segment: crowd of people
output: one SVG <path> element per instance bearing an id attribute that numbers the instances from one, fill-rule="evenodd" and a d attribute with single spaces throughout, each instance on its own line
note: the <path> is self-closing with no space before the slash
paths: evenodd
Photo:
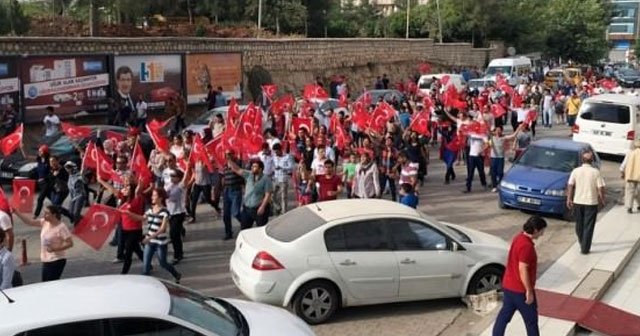
<path id="1" fill-rule="evenodd" d="M 309 97 L 305 92 L 300 103 L 283 105 L 270 93 L 257 100 L 260 132 L 252 135 L 261 141 L 259 146 L 230 146 L 228 128 L 240 129 L 241 118 L 230 113 L 214 115 L 201 135 L 185 130 L 185 111 L 179 97 L 169 100 L 166 109 L 171 117 L 152 130 L 147 119 L 147 106 L 142 96 L 136 103 L 129 97 L 120 97 L 127 112 L 110 115 L 108 123 L 129 126 L 126 138 L 119 142 L 99 132 L 94 145 L 113 161 L 114 176 L 105 178 L 98 163 L 95 170 L 70 162 L 62 162 L 43 144 L 35 157 L 39 194 L 33 216 L 6 209 L 7 218 L 13 213 L 29 225 L 42 227 L 42 281 L 60 278 L 66 261 L 64 251 L 73 246 L 72 236 L 61 220 L 64 215 L 73 225 L 81 222 L 83 209 L 92 204 L 102 203 L 118 209 L 121 215 L 112 244 L 117 247 L 115 262 L 122 263 L 122 274 L 129 273 L 134 253 L 144 263 L 143 274 L 150 274 L 152 256 L 157 255 L 161 266 L 179 281 L 181 276 L 176 267 L 184 258 L 183 240 L 187 232 L 184 224 L 199 221 L 196 210 L 201 203 L 208 204 L 224 223 L 224 241 L 234 238 L 233 218 L 240 222 L 239 229 L 265 225 L 270 217 L 284 214 L 293 207 L 342 198 L 386 198 L 416 208 L 420 199 L 427 200 L 429 192 L 423 188 L 431 160 L 441 159 L 447 169 L 441 181 L 447 185 L 457 178 L 455 166 L 464 164 L 467 170 L 464 194 L 472 191 L 477 170 L 481 189 L 496 191 L 504 173 L 505 160 L 520 155 L 535 137 L 538 121 L 545 127 L 566 123 L 572 126 L 583 99 L 611 89 L 587 75 L 581 83 L 568 82 L 557 88 L 549 88 L 529 78 L 513 88 L 499 75 L 495 83 L 481 88 L 457 90 L 443 78 L 433 80 L 428 90 L 418 89 L 414 77 L 394 86 L 386 74 L 376 79 L 373 87 L 401 89 L 403 96 L 373 101 L 367 92 L 353 101 L 344 77 L 340 77 L 325 90 L 319 77 L 312 86 L 316 95 Z M 151 177 L 147 182 L 135 164 L 141 133 L 159 130 L 168 143 L 166 149 L 154 135 L 155 145 L 146 161 Z M 49 109 L 44 120 L 46 137 L 64 131 L 53 109 Z M 221 92 L 210 87 L 207 107 L 224 105 Z M 330 97 L 340 100 L 340 108 L 322 110 L 317 103 Z M 3 231 L 10 232 L 11 224 L 0 216 Z M 51 203 L 40 217 L 46 198 Z M 173 250 L 172 262 L 168 261 L 168 246 Z M 222 138 L 220 147 L 207 146 Z M 86 155 L 90 155 L 89 148 L 77 148 Z"/>

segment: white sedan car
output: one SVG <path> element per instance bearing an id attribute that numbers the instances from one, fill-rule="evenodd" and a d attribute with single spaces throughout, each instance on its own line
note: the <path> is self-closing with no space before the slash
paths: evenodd
<path id="1" fill-rule="evenodd" d="M 358 199 L 323 202 L 295 209 L 269 222 L 266 226 L 242 231 L 238 236 L 230 264 L 231 274 L 237 287 L 251 300 L 292 308 L 302 319 L 311 324 L 323 323 L 329 319 L 339 307 L 464 296 L 500 288 L 509 245 L 500 238 L 474 230 L 450 224 L 443 224 L 409 207 L 391 201 Z"/>
<path id="2" fill-rule="evenodd" d="M 283 309 L 246 301 L 211 298 L 177 285 L 146 276 L 109 275 L 79 278 L 41 283 L 5 290 L 7 298 L 0 296 L 0 335 L 33 336 L 59 336 L 94 335 L 110 336 L 125 335 L 175 335 L 190 336 L 213 335 L 224 336 L 273 335 L 273 329 L 284 335 L 315 335 L 302 320 Z"/>

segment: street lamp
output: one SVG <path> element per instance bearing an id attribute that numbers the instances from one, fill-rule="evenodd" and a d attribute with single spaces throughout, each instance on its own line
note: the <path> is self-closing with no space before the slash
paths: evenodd
<path id="1" fill-rule="evenodd" d="M 258 28 L 257 37 L 260 37 L 261 28 L 262 12 L 262 0 L 259 0 L 258 3 L 258 23 L 257 21 Z"/>
<path id="2" fill-rule="evenodd" d="M 409 31 L 410 23 L 409 25 L 410 17 L 410 0 L 407 0 L 407 3 L 406 8 L 407 6 L 406 13 L 406 39 L 409 39 Z"/>

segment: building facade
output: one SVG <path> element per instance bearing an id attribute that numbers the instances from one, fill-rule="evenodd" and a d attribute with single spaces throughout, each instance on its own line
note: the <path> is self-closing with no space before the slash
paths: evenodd
<path id="1" fill-rule="evenodd" d="M 613 10 L 613 14 L 611 22 L 609 26 L 607 36 L 612 45 L 612 49 L 609 54 L 610 61 L 615 62 L 627 62 L 634 58 L 633 51 L 635 42 L 640 36 L 640 17 L 639 13 L 640 9 L 640 0 L 612 0 Z"/>

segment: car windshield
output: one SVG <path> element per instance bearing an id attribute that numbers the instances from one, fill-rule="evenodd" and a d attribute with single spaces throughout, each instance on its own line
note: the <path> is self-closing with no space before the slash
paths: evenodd
<path id="1" fill-rule="evenodd" d="M 640 76 L 640 72 L 637 71 L 637 70 L 629 68 L 625 69 L 620 70 L 620 74 L 626 76 Z"/>
<path id="2" fill-rule="evenodd" d="M 221 112 L 221 111 L 213 109 L 206 112 L 201 115 L 196 119 L 193 122 L 193 124 L 200 125 L 207 125 L 212 117 L 218 113 L 225 114 Z"/>
<path id="3" fill-rule="evenodd" d="M 535 168 L 564 172 L 571 172 L 578 164 L 579 155 L 578 151 L 538 146 L 530 146 L 519 159 L 514 164 Z"/>
<path id="4" fill-rule="evenodd" d="M 169 314 L 170 315 L 193 324 L 210 331 L 217 335 L 230 336 L 240 335 L 239 330 L 242 326 L 241 317 L 238 316 L 239 312 L 233 307 L 227 303 L 221 300 L 207 297 L 181 286 L 175 285 L 164 281 L 162 282 L 167 289 L 170 295 L 171 303 Z"/>
<path id="5" fill-rule="evenodd" d="M 267 224 L 266 229 L 266 234 L 271 237 L 279 241 L 286 242 L 291 242 L 319 227 L 325 223 L 325 220 L 317 215 L 307 207 L 301 207 L 288 212 L 274 219 Z"/>
<path id="6" fill-rule="evenodd" d="M 507 76 L 511 74 L 512 68 L 511 66 L 489 66 L 486 71 L 486 75 L 495 75 L 499 73 L 500 73 Z"/>
<path id="7" fill-rule="evenodd" d="M 582 106 L 580 113 L 580 117 L 585 120 L 590 120 L 600 122 L 623 124 L 630 124 L 630 106 L 605 103 L 585 102 Z"/>
<path id="8" fill-rule="evenodd" d="M 459 241 L 460 242 L 471 242 L 470 238 L 464 233 L 445 224 L 440 223 L 437 219 L 422 212 L 417 211 L 420 216 L 433 226 Z"/>
<path id="9" fill-rule="evenodd" d="M 564 75 L 565 74 L 561 71 L 551 71 L 547 72 L 546 76 L 551 77 L 563 77 Z"/>

